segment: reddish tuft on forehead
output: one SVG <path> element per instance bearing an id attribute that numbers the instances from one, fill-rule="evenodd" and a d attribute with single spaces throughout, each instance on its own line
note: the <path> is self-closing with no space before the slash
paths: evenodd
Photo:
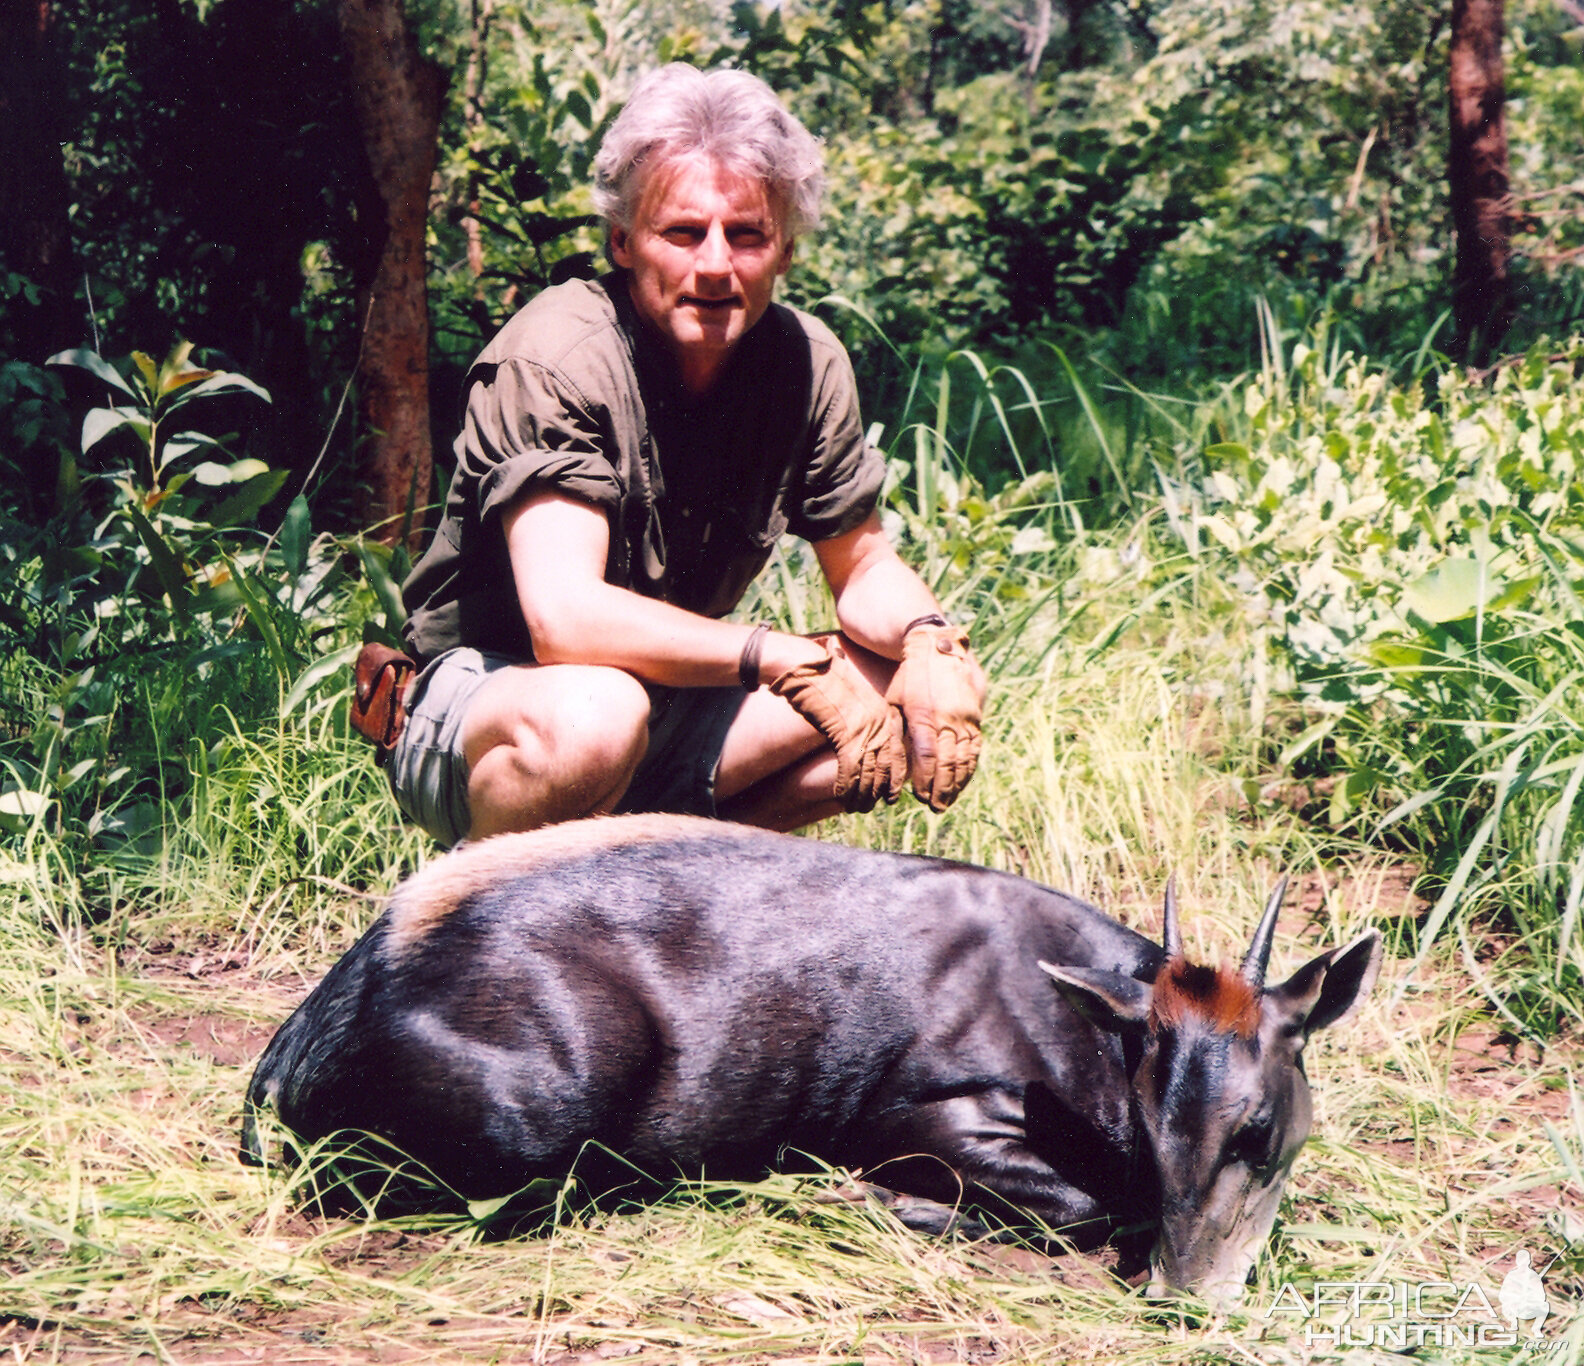
<path id="1" fill-rule="evenodd" d="M 1151 1032 L 1164 1028 L 1177 1028 L 1192 1020 L 1219 1032 L 1231 1032 L 1247 1040 L 1257 1033 L 1260 1018 L 1259 993 L 1235 970 L 1195 965 L 1180 957 L 1173 957 L 1163 966 L 1154 984 L 1149 1024 Z"/>

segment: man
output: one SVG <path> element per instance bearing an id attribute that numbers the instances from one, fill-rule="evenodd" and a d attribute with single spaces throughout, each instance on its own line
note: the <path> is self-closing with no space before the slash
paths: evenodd
<path id="1" fill-rule="evenodd" d="M 409 718 L 386 768 L 402 808 L 444 844 L 616 810 L 684 810 L 786 830 L 896 797 L 909 776 L 919 797 L 944 810 L 975 770 L 984 679 L 963 634 L 885 540 L 874 509 L 884 466 L 863 439 L 850 364 L 835 337 L 816 320 L 771 301 L 800 233 L 815 225 L 823 182 L 819 145 L 757 77 L 672 64 L 643 79 L 601 146 L 595 165 L 597 205 L 607 219 L 613 274 L 546 289 L 505 326 L 470 370 L 457 467 L 441 527 L 403 589 L 411 616 L 405 638 L 421 669 L 409 692 Z M 809 540 L 834 595 L 840 635 L 813 639 L 724 620 L 786 529 Z"/>

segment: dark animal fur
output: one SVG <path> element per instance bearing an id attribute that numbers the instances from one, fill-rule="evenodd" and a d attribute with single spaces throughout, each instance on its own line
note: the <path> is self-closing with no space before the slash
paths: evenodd
<path id="1" fill-rule="evenodd" d="M 396 892 L 392 905 L 277 1034 L 259 1063 L 248 1093 L 243 1155 L 260 1160 L 253 1112 L 273 1102 L 286 1126 L 307 1142 L 350 1128 L 382 1135 L 469 1199 L 504 1195 L 539 1177 L 564 1175 L 593 1142 L 657 1176 L 758 1177 L 796 1153 L 870 1172 L 888 1188 L 947 1208 L 966 1202 L 1064 1227 L 1094 1220 L 1151 1218 L 1152 1167 L 1141 1147 L 1128 1088 L 1139 1041 L 1091 1022 L 1066 1002 L 1038 965 L 1041 960 L 1154 979 L 1164 950 L 1074 898 L 1013 876 L 935 859 L 871 852 L 682 818 L 613 819 L 491 841 L 449 857 Z M 901 1207 L 912 1223 L 939 1227 L 940 1211 L 911 1200 Z"/>

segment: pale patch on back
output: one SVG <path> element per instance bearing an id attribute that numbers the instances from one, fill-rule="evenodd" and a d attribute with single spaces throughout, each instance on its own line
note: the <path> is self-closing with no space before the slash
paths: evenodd
<path id="1" fill-rule="evenodd" d="M 399 954 L 424 938 L 470 898 L 510 880 L 618 846 L 677 841 L 781 838 L 765 831 L 706 818 L 659 813 L 594 818 L 550 826 L 535 831 L 495 836 L 441 857 L 397 888 L 390 901 L 386 948 Z"/>

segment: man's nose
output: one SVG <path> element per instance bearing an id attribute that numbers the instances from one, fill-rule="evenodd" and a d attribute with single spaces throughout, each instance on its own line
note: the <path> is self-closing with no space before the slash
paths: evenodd
<path id="1" fill-rule="evenodd" d="M 723 226 L 718 222 L 711 225 L 695 257 L 695 269 L 701 274 L 716 276 L 729 274 L 731 269 L 731 253 Z"/>

